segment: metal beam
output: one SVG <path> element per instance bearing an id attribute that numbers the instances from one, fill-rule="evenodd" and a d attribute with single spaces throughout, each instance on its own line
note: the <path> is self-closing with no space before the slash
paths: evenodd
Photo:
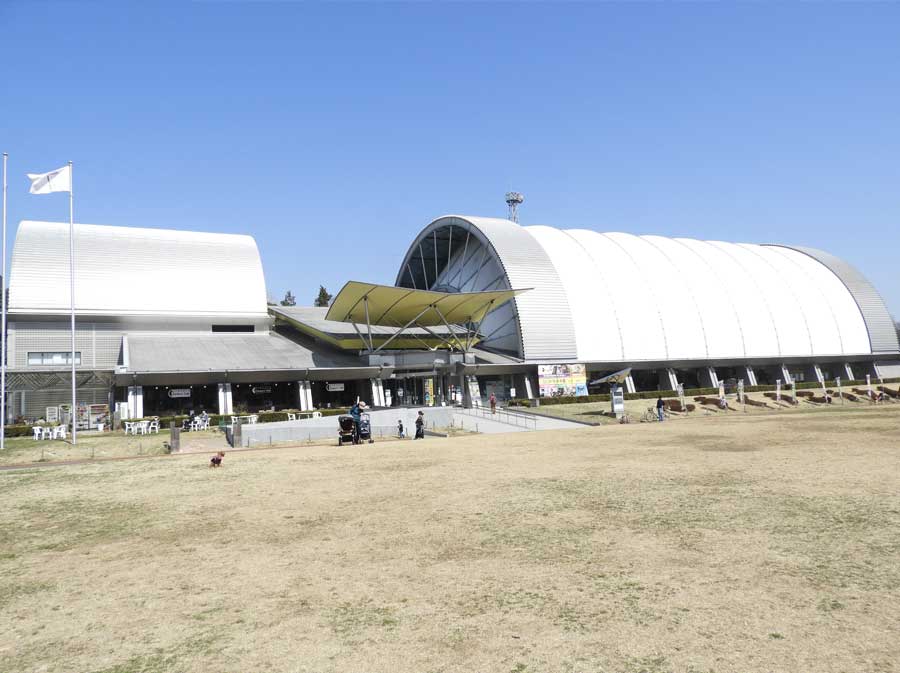
<path id="1" fill-rule="evenodd" d="M 383 343 L 375 352 L 379 352 L 383 349 L 406 330 L 411 326 L 423 315 L 428 311 L 430 307 L 426 307 L 418 314 L 398 331 Z"/>
<path id="2" fill-rule="evenodd" d="M 433 305 L 433 310 L 437 313 L 444 325 L 457 343 L 461 351 L 465 352 L 466 348 L 456 335 L 455 331 L 451 328 L 444 315 L 436 305 Z"/>
<path id="3" fill-rule="evenodd" d="M 422 248 L 421 241 L 418 245 L 420 256 L 420 260 L 423 271 L 424 278 L 426 287 L 425 288 L 426 290 L 430 289 L 430 285 L 428 281 L 426 268 L 424 260 L 424 254 Z"/>

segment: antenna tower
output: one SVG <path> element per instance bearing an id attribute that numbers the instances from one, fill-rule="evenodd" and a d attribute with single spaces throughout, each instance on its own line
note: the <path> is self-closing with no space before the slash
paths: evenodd
<path id="1" fill-rule="evenodd" d="M 524 202 L 524 197 L 521 193 L 515 192 L 506 192 L 506 202 L 509 208 L 508 219 L 514 222 L 518 223 L 518 206 Z"/>

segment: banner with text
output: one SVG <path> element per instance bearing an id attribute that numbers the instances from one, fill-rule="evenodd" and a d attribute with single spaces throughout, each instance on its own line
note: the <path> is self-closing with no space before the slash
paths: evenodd
<path id="1" fill-rule="evenodd" d="M 582 364 L 561 364 L 557 365 L 538 365 L 538 380 L 541 397 L 584 396 L 588 395 L 586 372 L 586 367 Z"/>

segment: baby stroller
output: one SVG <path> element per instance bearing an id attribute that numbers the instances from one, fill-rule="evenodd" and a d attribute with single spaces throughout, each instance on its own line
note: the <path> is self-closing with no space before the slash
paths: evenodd
<path id="1" fill-rule="evenodd" d="M 338 419 L 339 424 L 338 435 L 340 447 L 346 442 L 356 444 L 357 440 L 354 429 L 354 422 L 352 417 L 348 415 L 341 415 Z"/>
<path id="2" fill-rule="evenodd" d="M 360 416 L 358 441 L 368 441 L 369 444 L 374 442 L 371 435 L 371 428 L 370 415 L 367 413 L 362 413 Z"/>

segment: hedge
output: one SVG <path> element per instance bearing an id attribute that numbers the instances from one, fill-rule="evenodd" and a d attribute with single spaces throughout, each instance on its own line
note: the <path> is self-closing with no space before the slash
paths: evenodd
<path id="1" fill-rule="evenodd" d="M 610 394 L 592 394 L 585 396 L 572 396 L 540 398 L 540 406 L 547 406 L 610 401 Z M 666 398 L 678 397 L 676 391 L 643 391 L 634 393 L 626 393 L 623 398 L 627 400 Z M 713 395 L 718 395 L 718 387 L 706 387 L 707 388 L 684 389 L 684 397 L 689 397 Z M 518 398 L 509 401 L 507 406 L 531 407 L 536 405 L 537 400 Z M 744 386 L 745 393 L 773 391 L 776 385 Z M 796 384 L 796 390 L 813 389 L 822 389 L 822 384 L 818 382 L 800 382 Z M 865 380 L 857 380 L 841 381 L 842 389 L 866 384 Z M 900 378 L 883 379 L 883 383 L 895 383 L 900 382 Z M 782 392 L 791 390 L 791 385 L 782 385 Z M 878 381 L 873 379 L 873 389 L 879 385 Z M 824 384 L 829 388 L 828 381 Z"/>
<path id="2" fill-rule="evenodd" d="M 258 423 L 266 423 L 288 421 L 288 412 L 295 413 L 292 409 L 273 412 L 259 412 L 255 414 L 258 418 Z M 232 416 L 247 416 L 252 414 L 209 414 L 210 428 L 217 427 L 222 424 L 229 425 Z M 177 416 L 165 416 L 159 417 L 160 429 L 168 429 L 173 421 L 179 426 L 190 416 L 185 415 L 179 415 Z M 348 413 L 348 409 L 342 408 L 334 408 L 316 410 L 323 416 L 334 416 Z M 151 420 L 152 416 L 138 419 L 128 419 L 129 421 L 136 420 Z M 306 414 L 310 412 L 301 412 L 297 411 L 296 413 Z"/>

